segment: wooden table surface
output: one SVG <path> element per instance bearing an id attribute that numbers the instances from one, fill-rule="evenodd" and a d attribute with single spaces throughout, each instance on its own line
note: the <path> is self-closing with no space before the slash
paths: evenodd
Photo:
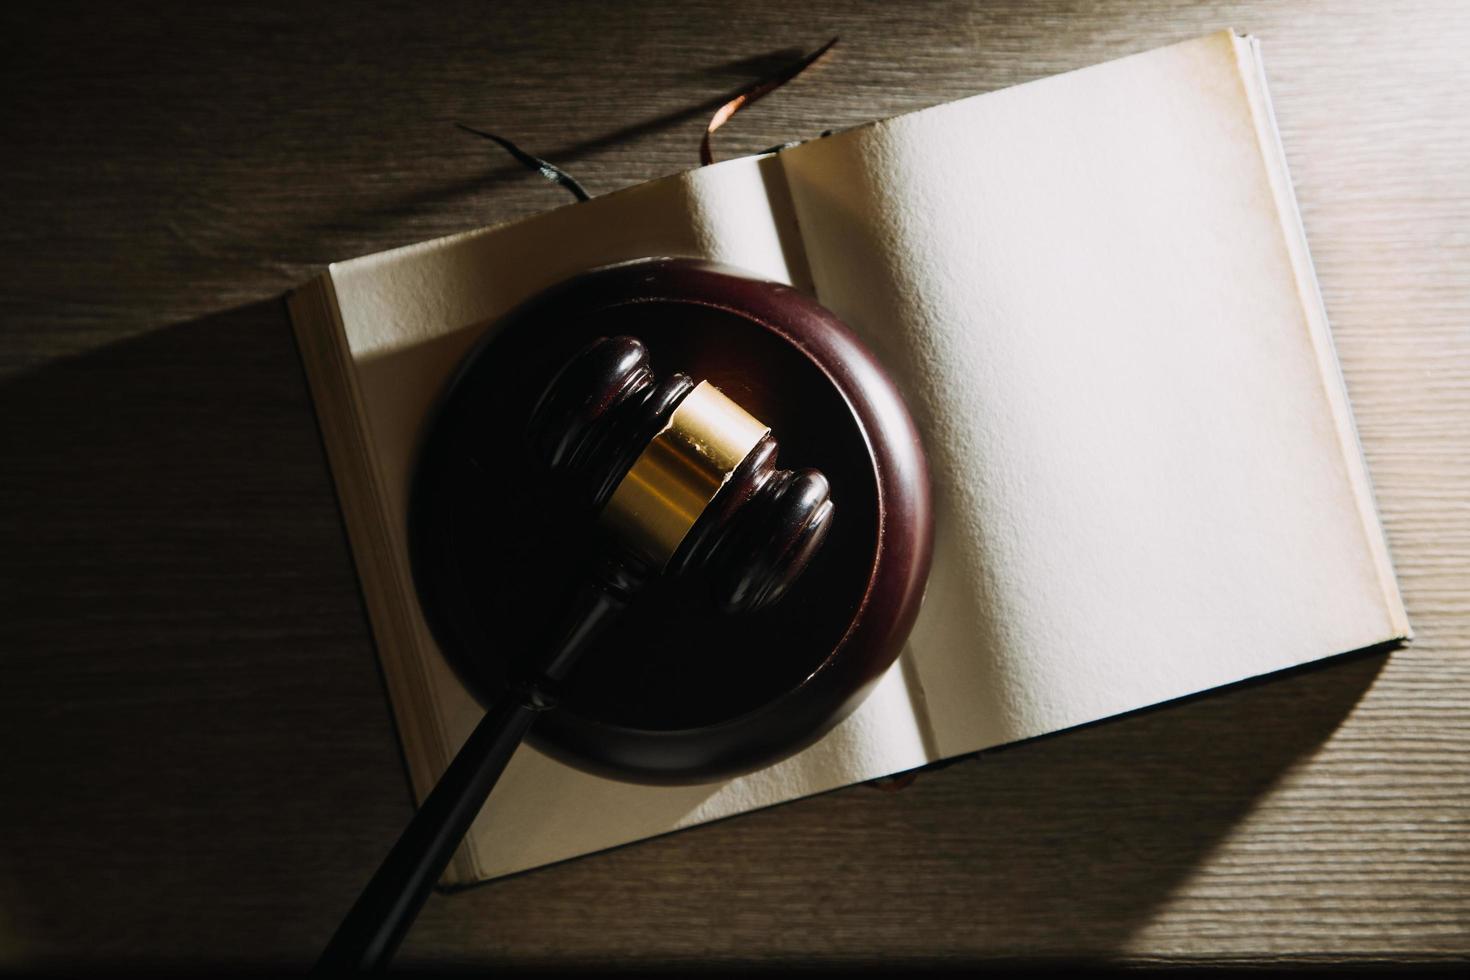
<path id="1" fill-rule="evenodd" d="M 860 786 L 430 900 L 399 961 L 414 964 L 946 963 L 988 957 L 1094 957 L 1145 962 L 1442 960 L 1470 955 L 1470 69 L 1470 6 L 1463 3 L 799 3 L 417 4 L 374 10 L 295 3 L 4 7 L 0 336 L 0 965 L 309 964 L 411 810 L 325 458 L 279 296 L 330 261 L 539 211 L 564 197 L 450 121 L 490 126 L 565 166 L 597 194 L 695 165 L 701 127 L 722 96 L 835 33 L 843 40 L 829 62 L 735 120 L 715 141 L 722 158 L 1234 26 L 1262 37 L 1281 129 L 1417 642 L 1403 652 L 1354 658 L 966 760 L 892 794 Z"/>

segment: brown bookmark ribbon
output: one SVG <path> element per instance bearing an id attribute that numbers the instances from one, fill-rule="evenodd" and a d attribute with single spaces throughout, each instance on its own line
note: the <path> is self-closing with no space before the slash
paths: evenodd
<path id="1" fill-rule="evenodd" d="M 838 43 L 839 37 L 833 37 L 818 49 L 772 75 L 751 85 L 728 100 L 717 109 L 707 126 L 701 142 L 700 156 L 701 166 L 714 163 L 711 142 L 711 136 L 737 112 L 793 80 L 818 61 Z M 559 167 L 526 151 L 511 141 L 492 132 L 476 128 L 457 121 L 455 125 L 461 130 L 495 142 L 521 164 L 566 189 L 579 201 L 587 201 L 591 196 L 576 179 Z"/>
<path id="2" fill-rule="evenodd" d="M 818 61 L 838 42 L 839 38 L 833 37 L 817 50 L 765 79 L 757 82 L 732 98 L 717 109 L 706 128 L 700 147 L 700 161 L 703 166 L 714 162 L 711 144 L 711 136 L 737 112 L 794 79 Z"/>
<path id="3" fill-rule="evenodd" d="M 507 151 L 510 155 L 529 169 L 539 172 L 543 177 L 565 188 L 579 201 L 589 200 L 590 196 L 583 186 L 568 173 L 551 163 L 527 152 L 509 140 L 491 132 L 475 128 L 456 121 L 455 125 L 462 130 L 493 141 Z"/>

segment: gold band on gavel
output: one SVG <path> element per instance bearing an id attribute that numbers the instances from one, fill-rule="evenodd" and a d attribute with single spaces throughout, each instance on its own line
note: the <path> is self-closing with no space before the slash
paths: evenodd
<path id="1" fill-rule="evenodd" d="M 708 504 L 769 429 L 707 381 L 702 381 L 680 402 L 667 423 L 634 462 L 609 499 L 601 517 L 621 539 L 628 542 L 660 568 L 667 564 Z"/>

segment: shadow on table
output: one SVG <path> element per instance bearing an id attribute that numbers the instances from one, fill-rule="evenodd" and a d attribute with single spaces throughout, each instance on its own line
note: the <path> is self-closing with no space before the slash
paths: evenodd
<path id="1" fill-rule="evenodd" d="M 305 386 L 282 303 L 275 299 L 162 329 L 0 383 L 6 470 L 1 484 L 0 743 L 7 789 L 0 796 L 0 935 L 12 963 L 311 960 L 410 813 L 384 699 Z M 1124 944 L 1292 766 L 1314 754 L 1369 687 L 1385 658 L 1367 655 L 999 752 L 932 774 L 898 794 L 857 788 L 432 900 L 405 954 L 485 959 L 507 949 L 532 960 L 592 946 L 735 963 L 754 951 L 809 959 L 825 949 L 920 958 L 979 950 L 1020 955 L 1108 952 Z"/>
<path id="2" fill-rule="evenodd" d="M 296 952 L 312 956 L 411 812 L 329 476 L 283 304 L 275 299 L 155 331 L 0 382 L 5 471 L 0 481 L 0 544 L 5 582 L 0 594 L 0 746 L 6 789 L 0 793 L 0 944 L 12 962 L 231 960 L 249 963 Z"/>
<path id="3" fill-rule="evenodd" d="M 429 905 L 401 958 L 406 965 L 439 966 L 493 960 L 496 950 L 512 949 L 517 963 L 554 962 L 570 951 L 636 949 L 655 964 L 757 965 L 775 958 L 835 967 L 873 962 L 939 967 L 982 957 L 1073 959 L 1117 955 L 1290 769 L 1313 756 L 1374 682 L 1388 655 L 1383 647 L 963 760 L 943 771 L 925 772 L 899 793 L 856 787 L 488 885 Z"/>
<path id="4" fill-rule="evenodd" d="M 546 145 L 530 141 L 526 134 L 505 130 L 493 118 L 467 117 L 457 122 L 492 131 L 579 178 L 587 176 L 579 170 L 588 158 L 611 148 L 630 146 L 643 139 L 697 121 L 707 124 L 715 112 L 759 82 L 800 60 L 808 51 L 801 48 L 784 47 L 753 56 L 691 70 L 685 76 L 691 79 L 733 79 L 731 88 L 671 110 L 629 122 L 612 129 Z M 409 189 L 397 188 L 367 208 L 359 201 L 348 209 L 310 224 L 308 231 L 318 236 L 372 223 L 401 220 L 429 208 L 450 203 L 495 186 L 513 187 L 515 182 L 527 180 L 528 168 L 491 143 L 484 142 L 486 170 L 472 175 Z M 481 138 L 444 124 L 446 148 Z M 698 163 L 700 128 L 689 140 L 687 164 L 692 167 Z M 564 127 L 570 133 L 577 133 L 581 124 L 575 116 L 569 116 Z M 569 203 L 565 194 L 559 190 L 544 199 L 559 204 Z M 587 189 L 596 196 L 613 189 L 592 184 Z M 791 139 L 816 137 L 817 132 L 791 134 Z"/>

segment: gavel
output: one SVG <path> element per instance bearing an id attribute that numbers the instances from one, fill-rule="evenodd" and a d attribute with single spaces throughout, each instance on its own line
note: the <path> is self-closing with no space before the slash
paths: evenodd
<path id="1" fill-rule="evenodd" d="M 717 606 L 728 616 L 752 613 L 779 601 L 808 567 L 832 527 L 834 508 L 827 479 L 815 469 L 777 469 L 778 442 L 768 427 L 711 384 L 676 373 L 658 381 L 645 345 L 631 336 L 598 338 L 557 371 L 531 412 L 525 435 L 546 474 L 513 474 L 511 478 L 550 479 L 559 501 L 573 512 L 594 513 L 602 545 L 584 583 L 570 597 L 564 614 L 549 627 L 544 644 L 516 660 L 509 683 L 456 755 L 333 936 L 317 965 L 319 969 L 372 969 L 386 965 L 521 741 L 540 714 L 557 707 L 560 689 L 582 657 L 650 579 L 660 575 L 703 577 Z"/>

